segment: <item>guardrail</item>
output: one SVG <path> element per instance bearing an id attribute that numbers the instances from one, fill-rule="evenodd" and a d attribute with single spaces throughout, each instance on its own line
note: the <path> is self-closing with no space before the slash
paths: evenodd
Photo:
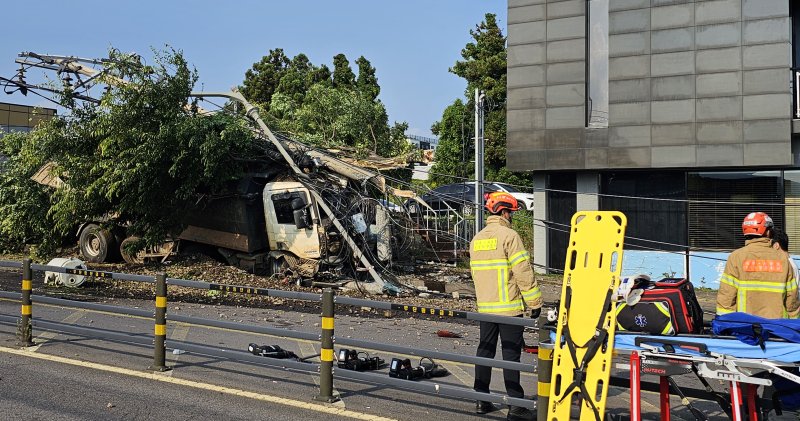
<path id="1" fill-rule="evenodd" d="M 0 292 L 0 297 L 8 299 L 21 299 L 21 318 L 0 314 L 0 322 L 18 321 L 17 335 L 21 346 L 33 346 L 32 328 L 60 331 L 83 336 L 130 342 L 153 347 L 154 359 L 150 369 L 160 371 L 170 369 L 165 364 L 167 320 L 255 333 L 320 342 L 320 364 L 267 358 L 246 353 L 179 341 L 168 341 L 187 351 L 301 371 L 320 372 L 320 393 L 315 399 L 333 403 L 337 398 L 332 394 L 334 378 L 354 380 L 389 386 L 420 393 L 485 401 L 534 409 L 534 401 L 493 393 L 481 393 L 468 388 L 427 381 L 404 380 L 379 374 L 333 369 L 334 344 L 437 359 L 520 371 L 535 372 L 533 365 L 452 353 L 392 345 L 351 338 L 336 338 L 334 334 L 335 308 L 337 304 L 478 321 L 484 321 L 534 327 L 536 321 L 524 318 L 500 316 L 439 308 L 415 306 L 379 301 L 337 296 L 330 288 L 319 294 L 213 283 L 167 277 L 162 273 L 156 276 L 139 275 L 33 264 L 28 258 L 22 262 L 0 261 L 0 267 L 22 268 L 22 293 Z M 321 333 L 317 334 L 231 322 L 177 315 L 166 316 L 168 308 L 167 294 L 169 285 L 317 302 L 322 304 Z M 155 317 L 151 311 L 32 295 L 32 271 L 44 271 L 91 276 L 101 279 L 111 279 L 156 284 Z M 32 312 L 33 302 L 141 317 L 154 318 L 154 332 L 152 337 L 134 336 L 129 333 L 82 327 L 35 319 Z"/>

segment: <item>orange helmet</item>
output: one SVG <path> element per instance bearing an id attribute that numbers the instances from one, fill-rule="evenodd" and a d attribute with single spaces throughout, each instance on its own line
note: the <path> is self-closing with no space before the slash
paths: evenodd
<path id="1" fill-rule="evenodd" d="M 742 231 L 745 236 L 762 236 L 766 233 L 767 229 L 774 227 L 773 221 L 765 212 L 752 212 L 745 217 L 742 223 Z"/>
<path id="2" fill-rule="evenodd" d="M 491 213 L 498 214 L 503 210 L 517 211 L 519 208 L 518 202 L 511 194 L 504 192 L 493 192 L 487 195 L 487 199 L 485 205 L 486 209 Z"/>

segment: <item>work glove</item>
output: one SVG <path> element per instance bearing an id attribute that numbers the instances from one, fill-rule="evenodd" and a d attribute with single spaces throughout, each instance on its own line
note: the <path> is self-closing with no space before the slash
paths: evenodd
<path id="1" fill-rule="evenodd" d="M 538 319 L 541 313 L 541 308 L 536 308 L 531 310 L 531 318 L 534 319 Z"/>

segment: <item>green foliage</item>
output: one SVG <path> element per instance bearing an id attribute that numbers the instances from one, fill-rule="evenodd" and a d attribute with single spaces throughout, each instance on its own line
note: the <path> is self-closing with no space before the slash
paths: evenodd
<path id="1" fill-rule="evenodd" d="M 432 131 L 440 137 L 440 142 L 436 152 L 436 163 L 432 170 L 434 172 L 471 178 L 474 171 L 474 92 L 478 88 L 485 93 L 484 133 L 485 145 L 485 178 L 516 184 L 528 184 L 524 176 L 512 173 L 505 168 L 506 156 L 506 113 L 505 109 L 507 72 L 506 39 L 498 25 L 495 14 L 485 14 L 485 20 L 470 31 L 473 41 L 468 43 L 461 52 L 463 60 L 457 61 L 450 71 L 466 80 L 467 86 L 465 93 L 466 103 L 458 100 L 446 108 L 441 120 L 433 125 Z M 456 179 L 440 176 L 434 176 L 433 181 L 437 183 L 453 183 Z"/>
<path id="2" fill-rule="evenodd" d="M 356 88 L 356 77 L 351 68 L 349 61 L 344 54 L 341 53 L 334 56 L 333 61 L 334 66 L 333 75 L 333 88 L 340 88 L 350 90 Z"/>
<path id="3" fill-rule="evenodd" d="M 333 73 L 324 65 L 318 67 L 312 64 L 305 55 L 300 54 L 290 60 L 284 56 L 282 49 L 275 49 L 246 73 L 242 91 L 247 98 L 259 104 L 267 112 L 264 117 L 268 124 L 312 145 L 324 147 L 352 147 L 359 158 L 372 154 L 389 157 L 407 154 L 410 149 L 405 139 L 406 123 L 396 123 L 390 127 L 385 106 L 377 98 L 380 92 L 375 69 L 363 55 L 357 59 L 358 77 L 354 73 L 345 54 L 337 54 L 333 59 Z"/>
<path id="4" fill-rule="evenodd" d="M 460 177 L 470 177 L 474 172 L 474 163 L 470 156 L 465 157 L 465 146 L 468 151 L 472 150 L 468 133 L 472 133 L 469 125 L 471 124 L 470 111 L 461 100 L 457 99 L 451 105 L 446 108 L 440 121 L 436 122 L 432 128 L 432 132 L 439 137 L 439 143 L 436 152 L 436 158 L 430 172 L 430 182 L 436 185 L 448 184 L 461 181 Z M 457 176 L 455 178 L 448 175 Z"/>
<path id="5" fill-rule="evenodd" d="M 376 70 L 365 57 L 361 56 L 356 61 L 359 70 L 356 85 L 357 89 L 367 98 L 373 101 L 377 100 L 377 98 L 380 92 L 380 87 L 376 75 Z"/>
<path id="6" fill-rule="evenodd" d="M 138 56 L 122 55 L 112 50 L 110 66 L 114 75 L 129 80 L 129 84 L 110 84 L 99 105 L 83 105 L 66 116 L 58 116 L 26 135 L 11 135 L 0 139 L 3 153 L 10 157 L 0 177 L 0 228 L 3 234 L 2 245 L 7 248 L 32 243 L 42 244 L 43 250 L 53 250 L 80 222 L 110 217 L 117 222 L 129 224 L 129 232 L 142 236 L 143 244 L 154 245 L 181 231 L 183 215 L 195 205 L 201 192 L 211 194 L 222 190 L 225 183 L 240 176 L 244 168 L 236 163 L 235 156 L 250 156 L 258 151 L 247 122 L 229 114 L 197 114 L 196 108 L 187 106 L 189 95 L 197 79 L 179 51 L 157 52 L 155 65 L 146 66 Z M 37 184 L 29 179 L 42 164 L 54 162 L 53 174 L 65 181 L 65 185 L 57 189 Z"/>

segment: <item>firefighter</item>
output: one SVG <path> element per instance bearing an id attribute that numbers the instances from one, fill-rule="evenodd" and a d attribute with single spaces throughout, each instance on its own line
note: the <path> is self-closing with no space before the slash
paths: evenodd
<path id="1" fill-rule="evenodd" d="M 486 227 L 475 236 L 470 245 L 470 265 L 476 292 L 477 306 L 480 313 L 506 316 L 523 317 L 526 305 L 532 309 L 531 316 L 536 319 L 541 311 L 542 297 L 529 262 L 529 256 L 518 233 L 511 228 L 513 212 L 519 209 L 517 200 L 506 192 L 494 192 L 488 195 L 485 206 L 491 215 L 487 218 Z M 480 321 L 480 340 L 477 352 L 477 357 L 495 358 L 498 335 L 501 339 L 503 360 L 519 362 L 523 340 L 523 326 Z M 507 395 L 523 399 L 524 395 L 520 382 L 519 371 L 503 369 Z M 492 374 L 491 367 L 475 365 L 474 391 L 488 393 Z M 509 406 L 507 420 L 533 420 L 533 412 L 523 407 Z M 483 414 L 499 409 L 490 402 L 476 401 L 476 413 Z"/>
<path id="2" fill-rule="evenodd" d="M 745 239 L 745 246 L 736 250 L 730 254 L 721 277 L 717 298 L 717 315 L 733 312 L 743 312 L 766 318 L 797 318 L 800 313 L 800 301 L 798 301 L 797 284 L 794 273 L 785 253 L 772 247 L 771 240 L 774 230 L 773 221 L 765 212 L 754 212 L 747 215 L 741 225 Z"/>

